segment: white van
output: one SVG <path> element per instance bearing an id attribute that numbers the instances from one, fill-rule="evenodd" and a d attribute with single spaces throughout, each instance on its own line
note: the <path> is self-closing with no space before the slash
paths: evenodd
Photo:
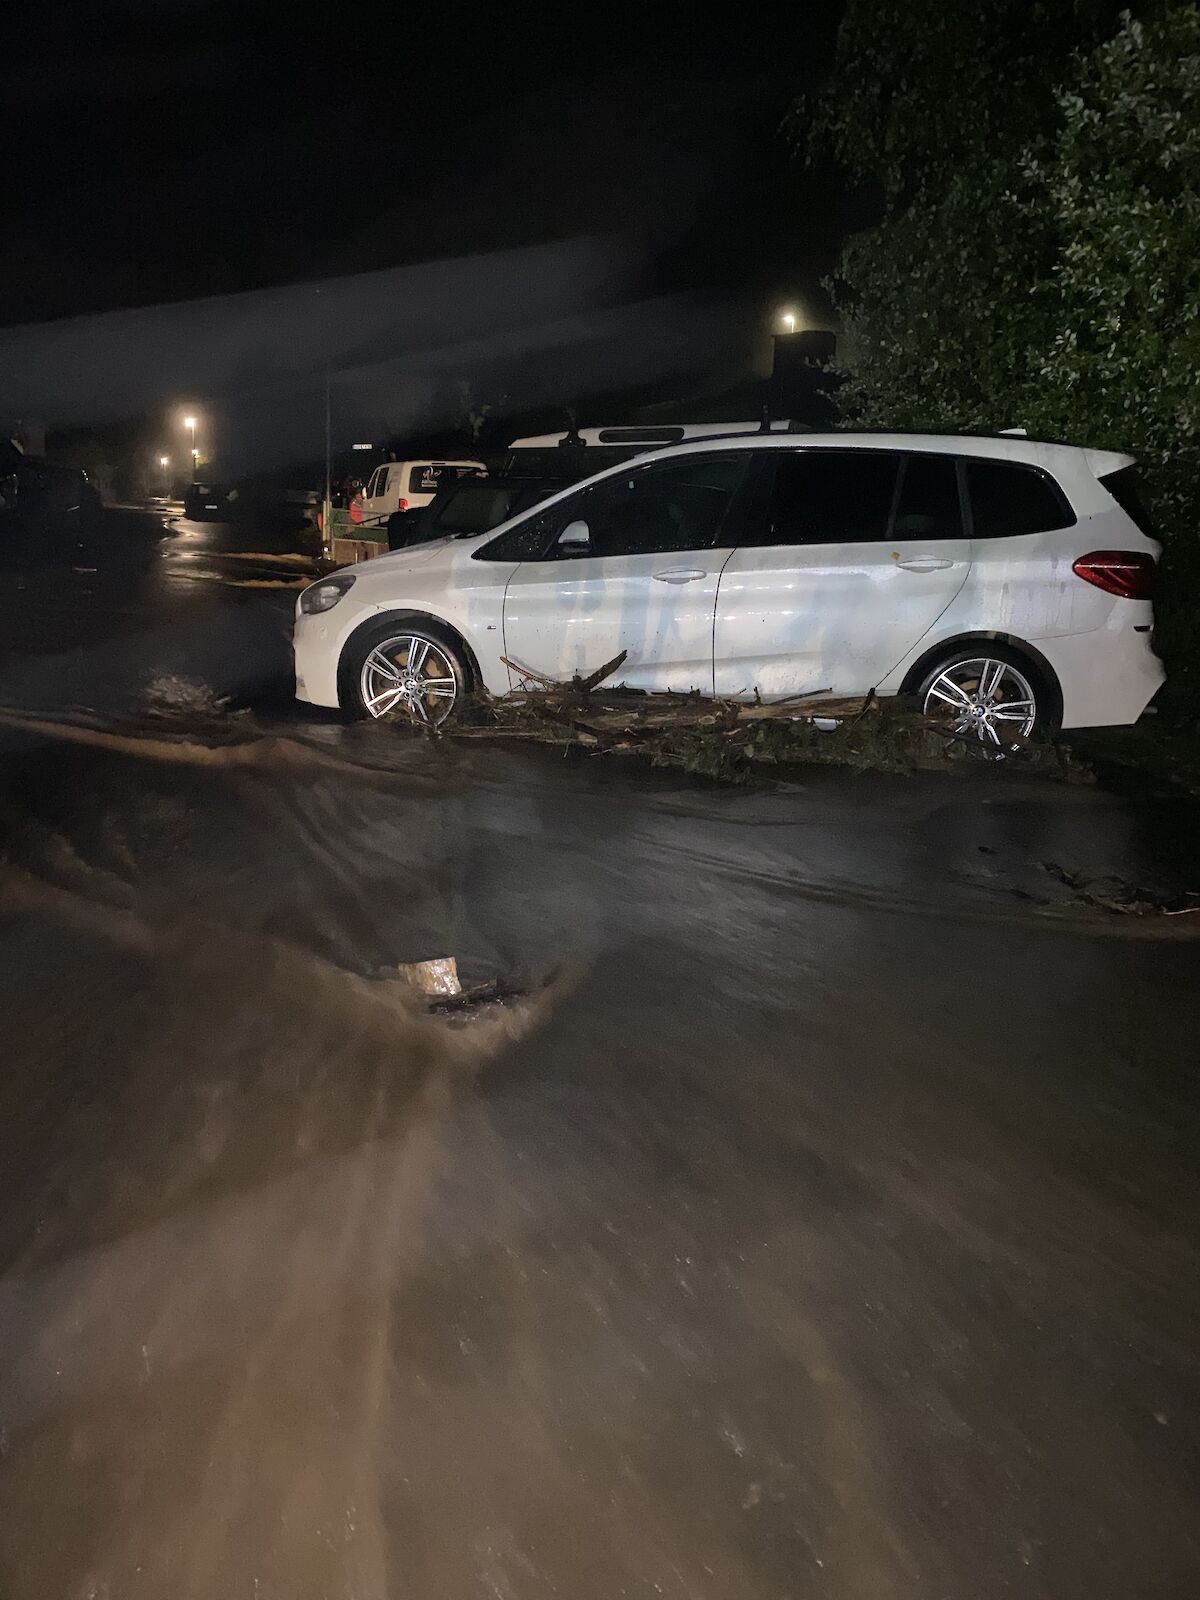
<path id="1" fill-rule="evenodd" d="M 438 490 L 456 478 L 487 474 L 483 462 L 471 460 L 413 460 L 386 463 L 376 468 L 351 510 L 351 520 L 360 526 L 367 537 L 381 537 L 389 516 L 396 512 L 422 508 L 430 503 Z"/>

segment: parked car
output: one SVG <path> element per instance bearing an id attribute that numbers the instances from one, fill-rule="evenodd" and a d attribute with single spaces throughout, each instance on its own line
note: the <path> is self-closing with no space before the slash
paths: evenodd
<path id="1" fill-rule="evenodd" d="M 228 485 L 192 482 L 185 489 L 183 514 L 186 519 L 194 521 L 232 521 L 234 503 Z"/>
<path id="2" fill-rule="evenodd" d="M 0 550 L 21 550 L 22 554 L 69 557 L 86 551 L 98 535 L 102 508 L 101 498 L 82 470 L 26 455 L 5 441 L 0 457 Z"/>
<path id="3" fill-rule="evenodd" d="M 365 537 L 379 537 L 389 518 L 394 512 L 415 510 L 428 505 L 441 486 L 462 476 L 483 475 L 487 472 L 483 462 L 471 460 L 409 460 L 387 463 L 376 468 L 361 493 L 351 503 L 351 520 L 360 526 Z"/>
<path id="4" fill-rule="evenodd" d="M 521 684 L 523 669 L 560 680 L 628 652 L 620 677 L 630 687 L 773 699 L 826 688 L 836 694 L 910 694 L 991 745 L 1015 744 L 1039 723 L 1077 727 L 1134 722 L 1164 680 L 1151 643 L 1151 595 L 1159 547 L 1144 529 L 1131 456 L 1024 438 L 849 434 L 755 434 L 694 441 L 612 467 L 485 532 L 419 546 L 317 582 L 299 597 L 295 634 L 298 697 L 376 717 L 395 712 L 435 724 L 451 716 L 473 683 L 501 696 Z"/>

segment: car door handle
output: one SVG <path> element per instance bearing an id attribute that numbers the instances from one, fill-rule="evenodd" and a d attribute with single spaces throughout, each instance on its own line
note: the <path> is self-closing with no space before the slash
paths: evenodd
<path id="1" fill-rule="evenodd" d="M 945 569 L 954 566 L 954 561 L 949 558 L 927 556 L 898 561 L 897 565 L 907 571 L 922 573 Z"/>
<path id="2" fill-rule="evenodd" d="M 652 574 L 655 580 L 673 584 L 682 584 L 702 579 L 707 576 L 707 571 L 696 569 L 669 569 L 664 571 Z"/>

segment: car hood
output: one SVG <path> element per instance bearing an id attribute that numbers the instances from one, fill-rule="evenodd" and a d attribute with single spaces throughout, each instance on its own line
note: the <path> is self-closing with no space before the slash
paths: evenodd
<path id="1" fill-rule="evenodd" d="M 369 564 L 370 574 L 381 573 L 394 575 L 429 564 L 439 557 L 445 558 L 452 550 L 456 542 L 451 536 L 427 543 L 410 547 L 372 559 Z"/>

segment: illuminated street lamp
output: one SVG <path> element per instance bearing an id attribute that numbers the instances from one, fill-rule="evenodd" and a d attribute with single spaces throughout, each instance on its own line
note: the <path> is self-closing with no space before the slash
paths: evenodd
<path id="1" fill-rule="evenodd" d="M 197 419 L 193 414 L 183 417 L 183 425 L 190 431 L 191 441 L 192 482 L 196 482 L 196 473 L 198 454 L 196 443 L 196 435 Z"/>
<path id="2" fill-rule="evenodd" d="M 784 332 L 790 334 L 795 332 L 796 326 L 796 318 L 795 313 L 789 310 L 781 313 L 780 319 Z"/>
<path id="3" fill-rule="evenodd" d="M 164 454 L 159 456 L 159 466 L 165 470 L 170 466 L 170 459 L 168 455 Z"/>

